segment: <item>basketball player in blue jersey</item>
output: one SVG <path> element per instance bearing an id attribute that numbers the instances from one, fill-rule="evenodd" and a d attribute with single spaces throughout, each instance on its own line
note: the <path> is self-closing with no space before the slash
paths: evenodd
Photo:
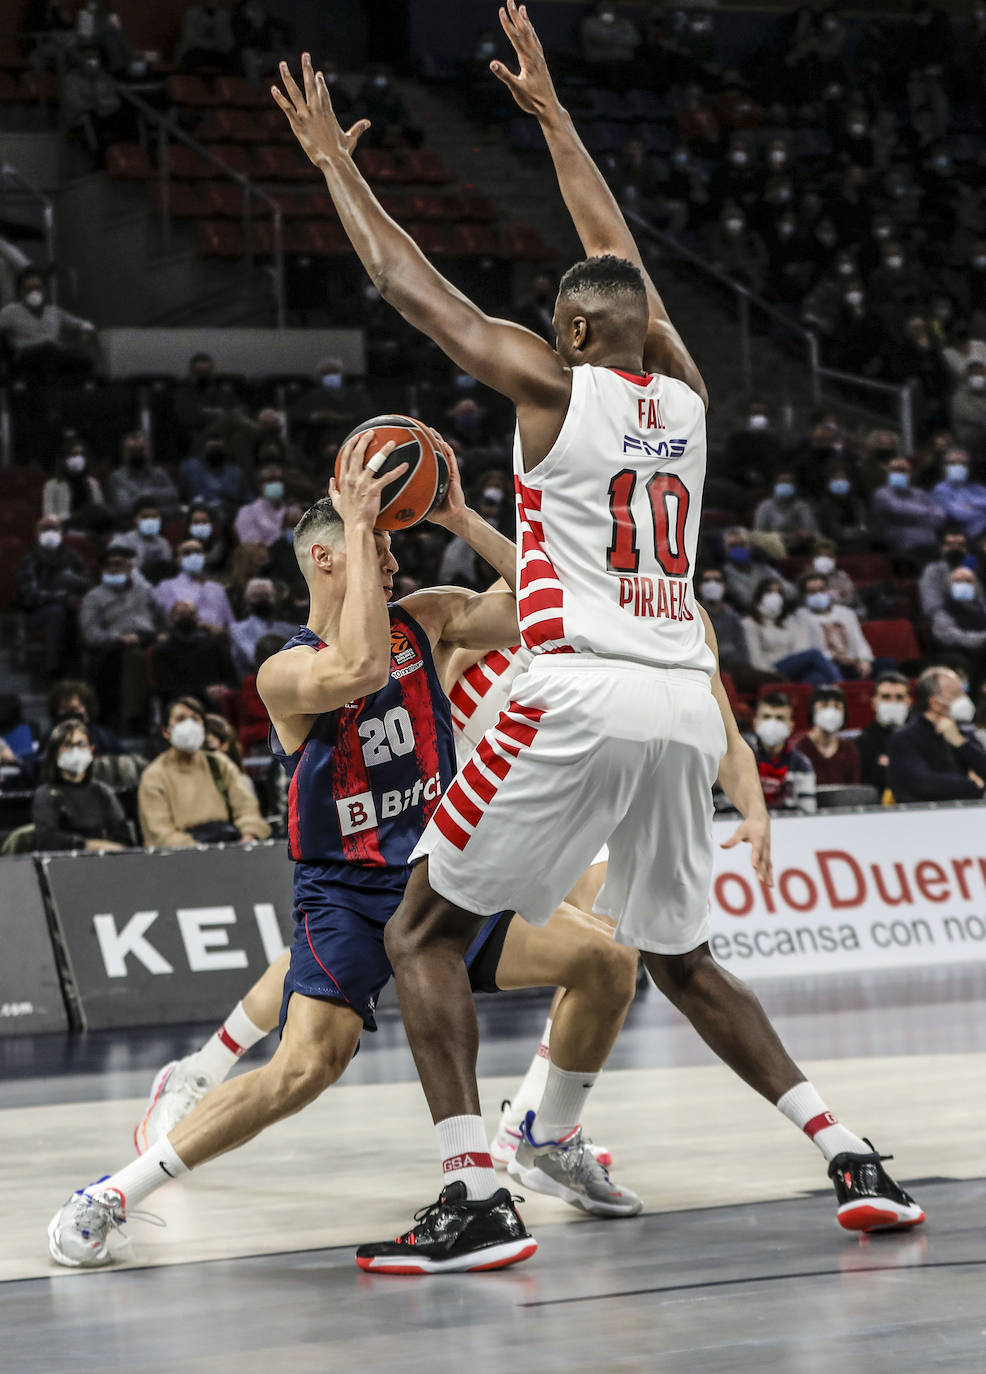
<path id="1" fill-rule="evenodd" d="M 293 543 L 312 596 L 309 623 L 264 665 L 257 684 L 273 723 L 271 746 L 290 772 L 289 848 L 294 867 L 296 933 L 283 990 L 280 1044 L 270 1064 L 214 1087 L 163 1136 L 143 1139 L 144 1152 L 134 1163 L 74 1194 L 49 1225 L 49 1253 L 69 1267 L 97 1267 L 112 1261 L 107 1241 L 137 1205 L 160 1185 L 245 1142 L 272 1123 L 301 1109 L 339 1077 L 354 1055 L 363 1029 L 374 1030 L 375 1001 L 391 973 L 382 935 L 407 883 L 407 858 L 455 771 L 451 721 L 432 651 L 507 646 L 518 634 L 514 593 L 478 594 L 453 587 L 419 592 L 388 606 L 396 566 L 387 533 L 373 529 L 382 487 L 405 471 L 380 480 L 374 473 L 394 446 L 386 445 L 364 470 L 362 461 L 372 433 L 365 432 L 343 448 L 338 485 L 301 518 Z M 585 1039 L 606 1057 L 634 994 L 635 957 L 597 932 L 574 909 L 562 907 L 551 932 L 530 930 L 510 913 L 498 913 L 483 925 L 469 954 L 475 988 L 486 991 L 564 983 L 572 1000 L 573 1052 L 583 1054 Z M 478 1208 L 461 1268 L 493 1268 L 525 1259 L 536 1247 L 503 1189 L 494 1206 Z M 513 545 L 464 505 L 453 452 L 446 447 L 452 478 L 446 502 L 433 520 L 463 537 L 512 584 Z M 643 1203 L 586 1158 L 578 1205 L 600 1216 L 633 1215 Z M 284 965 L 278 960 L 250 996 L 261 1008 Z M 489 1246 L 475 1244 L 482 1231 L 490 1233 Z"/>
<path id="2" fill-rule="evenodd" d="M 653 978 L 729 1065 L 809 1135 L 829 1161 L 843 1227 L 860 1230 L 919 1224 L 925 1214 L 886 1174 L 876 1152 L 837 1121 L 787 1054 L 753 993 L 713 961 L 706 936 L 712 841 L 710 790 L 726 741 L 710 690 L 715 661 L 705 642 L 691 584 L 706 463 L 705 386 L 643 265 L 617 205 L 558 103 L 525 9 L 509 1 L 500 18 L 522 61 L 508 84 L 516 99 L 539 116 L 587 257 L 563 275 L 554 312 L 556 347 L 517 325 L 487 316 L 446 280 L 384 211 L 352 159 L 365 119 L 344 131 L 333 113 L 328 86 L 304 54 L 301 89 L 284 62 L 274 96 L 303 149 L 322 173 L 345 232 L 381 295 L 466 372 L 508 397 L 516 407 L 515 475 L 521 536 L 518 556 L 522 641 L 536 656 L 501 724 L 490 731 L 440 803 L 413 856 L 417 862 L 387 936 L 407 1033 L 436 1128 L 446 1185 L 421 1226 L 407 1236 L 442 1269 L 442 1237 L 457 1231 L 459 1264 L 485 1202 L 491 1217 L 477 1233 L 485 1247 L 498 1226 L 495 1174 L 481 1163 L 486 1145 L 475 1075 L 478 1028 L 463 957 L 491 910 L 511 904 L 541 925 L 604 840 L 619 846 L 599 907 L 617 921 L 617 939 L 640 949 Z M 556 1150 L 575 1132 L 592 1076 L 550 1065 L 540 1136 L 529 1135 L 529 1149 Z M 402 1268 L 411 1246 L 403 1239 L 359 1248 L 362 1268 Z"/>

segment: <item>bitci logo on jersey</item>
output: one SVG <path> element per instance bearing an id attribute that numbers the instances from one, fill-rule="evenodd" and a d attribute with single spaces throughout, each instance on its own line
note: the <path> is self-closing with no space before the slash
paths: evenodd
<path id="1" fill-rule="evenodd" d="M 378 805 L 371 791 L 367 791 L 336 800 L 341 834 L 345 836 L 376 828 L 380 819 L 391 819 L 425 802 L 431 801 L 442 794 L 441 775 L 437 772 L 426 780 L 418 779 L 411 788 L 401 790 L 397 789 L 381 792 Z"/>

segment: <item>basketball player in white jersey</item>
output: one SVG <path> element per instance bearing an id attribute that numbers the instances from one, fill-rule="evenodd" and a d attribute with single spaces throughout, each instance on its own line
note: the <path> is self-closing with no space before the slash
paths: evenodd
<path id="1" fill-rule="evenodd" d="M 275 96 L 306 154 L 322 172 L 346 234 L 382 296 L 466 372 L 510 398 L 516 405 L 515 480 L 518 502 L 518 607 L 523 643 L 536 657 L 509 705 L 447 791 L 412 856 L 420 861 L 385 935 L 408 1037 L 435 1125 L 445 1187 L 420 1224 L 397 1241 L 359 1248 L 359 1266 L 380 1271 L 405 1268 L 410 1245 L 438 1272 L 452 1235 L 457 1256 L 467 1253 L 472 1228 L 486 1238 L 496 1181 L 482 1123 L 475 1072 L 479 1029 L 463 956 L 486 918 L 497 909 L 519 910 L 536 926 L 544 922 L 607 840 L 612 861 L 595 909 L 615 920 L 617 941 L 640 949 L 652 976 L 735 1071 L 819 1138 L 831 1130 L 841 1146 L 830 1163 L 847 1190 L 843 1223 L 862 1228 L 922 1221 L 923 1212 L 885 1176 L 877 1154 L 838 1124 L 784 1050 L 753 993 L 714 963 L 706 940 L 712 847 L 711 790 L 727 740 L 710 682 L 714 667 L 691 586 L 706 460 L 705 386 L 648 277 L 613 197 L 587 157 L 569 174 L 556 158 L 562 189 L 589 257 L 562 275 L 554 313 L 556 348 L 518 326 L 487 316 L 441 275 L 381 207 L 351 157 L 366 120 L 344 132 L 334 115 L 326 83 L 305 54 L 301 90 L 284 63 Z M 552 1062 L 540 1111 L 525 1125 L 529 1150 L 557 1150 L 574 1138 L 594 1073 Z M 541 120 L 551 151 L 582 147 L 556 99 Z M 527 17 L 512 5 L 503 17 L 525 42 Z"/>

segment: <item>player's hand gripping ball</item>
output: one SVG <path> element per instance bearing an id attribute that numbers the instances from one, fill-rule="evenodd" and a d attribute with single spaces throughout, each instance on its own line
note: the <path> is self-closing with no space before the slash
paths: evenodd
<path id="1" fill-rule="evenodd" d="M 377 528 L 388 530 L 405 529 L 422 521 L 445 500 L 450 477 L 447 459 L 431 431 L 414 418 L 401 415 L 381 415 L 361 423 L 346 436 L 345 443 L 367 430 L 374 430 L 374 435 L 366 450 L 364 464 L 370 467 L 385 444 L 392 441 L 397 447 L 373 469 L 384 476 L 404 463 L 408 463 L 408 470 L 384 490 Z M 335 473 L 337 481 L 339 476 L 339 462 L 337 458 Z"/>

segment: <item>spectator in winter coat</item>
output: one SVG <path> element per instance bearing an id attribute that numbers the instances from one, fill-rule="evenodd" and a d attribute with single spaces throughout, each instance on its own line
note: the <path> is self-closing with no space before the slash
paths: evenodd
<path id="1" fill-rule="evenodd" d="M 910 722 L 894 734 L 889 746 L 888 784 L 897 803 L 948 800 L 982 799 L 986 780 L 986 752 L 975 739 L 963 733 L 959 724 L 973 720 L 974 709 L 955 671 L 935 665 L 921 673 L 915 692 L 915 714 Z"/>
<path id="2" fill-rule="evenodd" d="M 86 446 L 81 440 L 73 440 L 58 460 L 55 475 L 47 480 L 42 491 L 42 514 L 58 516 L 64 527 L 76 530 L 97 530 L 107 528 L 112 524 L 112 517 L 105 505 L 99 481 L 88 472 L 89 456 Z"/>
<path id="3" fill-rule="evenodd" d="M 911 708 L 911 695 L 908 680 L 904 675 L 896 672 L 882 673 L 875 681 L 873 703 L 874 718 L 860 733 L 855 742 L 859 756 L 862 783 L 876 788 L 881 797 L 886 789 L 890 741 L 895 732 L 905 725 Z"/>
<path id="4" fill-rule="evenodd" d="M 174 555 L 172 546 L 161 533 L 162 522 L 160 512 L 152 502 L 142 502 L 136 511 L 133 527 L 129 530 L 114 536 L 112 541 L 115 546 L 128 548 L 132 553 L 135 565 L 141 572 L 150 577 L 148 570 L 156 566 L 171 564 Z"/>
<path id="5" fill-rule="evenodd" d="M 129 846 L 131 839 L 122 807 L 115 794 L 106 784 L 92 778 L 94 755 L 87 727 L 80 719 L 69 719 L 54 727 L 48 741 L 42 771 L 42 782 L 35 792 L 32 808 L 32 818 L 35 828 L 35 848 L 39 850 L 120 850 Z"/>
<path id="6" fill-rule="evenodd" d="M 947 601 L 932 617 L 930 631 L 934 646 L 941 654 L 962 653 L 972 665 L 972 676 L 978 680 L 986 670 L 986 599 L 975 575 L 968 567 L 960 566 L 950 572 L 950 593 Z"/>
<path id="7" fill-rule="evenodd" d="M 922 571 L 919 583 L 919 598 L 923 616 L 930 621 L 939 610 L 949 602 L 951 591 L 951 575 L 954 569 L 965 566 L 975 570 L 975 559 L 970 555 L 966 535 L 961 530 L 947 529 L 943 537 L 939 558 L 927 564 Z"/>
<path id="8" fill-rule="evenodd" d="M 150 462 L 146 439 L 142 431 L 136 431 L 124 437 L 122 448 L 123 464 L 111 473 L 108 486 L 110 504 L 117 516 L 132 516 L 143 501 L 156 506 L 165 518 L 173 518 L 179 510 L 178 491 L 165 469 Z"/>
<path id="9" fill-rule="evenodd" d="M 812 815 L 817 809 L 815 776 L 808 758 L 789 743 L 794 721 L 790 699 L 781 691 L 769 691 L 759 699 L 754 720 L 754 749 L 766 802 L 770 809 L 799 811 Z"/>
<path id="10" fill-rule="evenodd" d="M 75 641 L 75 624 L 76 606 L 91 584 L 91 578 L 79 555 L 64 545 L 60 521 L 56 515 L 44 515 L 38 523 L 36 545 L 18 563 L 16 573 L 19 603 L 31 627 L 39 629 L 43 635 L 45 672 L 52 677 L 58 676 Z"/>

